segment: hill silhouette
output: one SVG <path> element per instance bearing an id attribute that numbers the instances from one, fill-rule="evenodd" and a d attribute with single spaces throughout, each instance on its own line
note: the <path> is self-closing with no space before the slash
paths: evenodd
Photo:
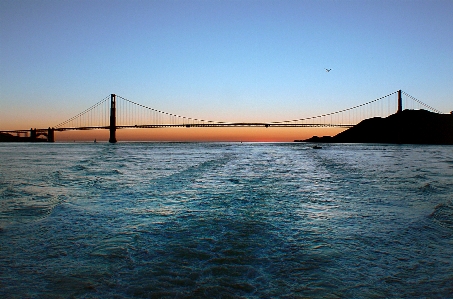
<path id="1" fill-rule="evenodd" d="M 389 116 L 385 118 L 377 117 L 364 120 L 355 126 L 332 137 L 328 136 L 321 137 L 315 136 L 305 140 L 296 140 L 294 141 L 328 143 L 382 143 L 405 144 L 453 144 L 453 114 L 439 114 L 423 110 L 405 110 Z"/>

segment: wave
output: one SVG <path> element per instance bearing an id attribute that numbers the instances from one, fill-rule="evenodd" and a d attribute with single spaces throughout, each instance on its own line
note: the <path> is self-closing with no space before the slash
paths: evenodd
<path id="1" fill-rule="evenodd" d="M 419 191 L 423 193 L 428 193 L 426 194 L 435 193 L 438 191 L 436 187 L 435 187 L 430 183 L 426 183 L 421 187 L 419 187 Z"/>
<path id="2" fill-rule="evenodd" d="M 450 203 L 443 203 L 439 204 L 435 207 L 433 212 L 429 215 L 433 220 L 442 226 L 447 228 L 449 229 L 453 229 L 453 202 L 448 202 Z"/>
<path id="3" fill-rule="evenodd" d="M 49 216 L 57 205 L 59 205 L 63 200 L 63 195 L 42 194 L 38 194 L 19 188 L 17 189 L 11 186 L 1 191 L 0 196 L 1 200 L 0 211 L 0 223 L 20 223 L 36 221 L 43 219 Z"/>

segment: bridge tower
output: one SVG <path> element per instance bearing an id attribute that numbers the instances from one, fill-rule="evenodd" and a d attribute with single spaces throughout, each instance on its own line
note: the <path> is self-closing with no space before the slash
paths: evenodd
<path id="1" fill-rule="evenodd" d="M 30 141 L 34 142 L 35 140 L 36 142 L 37 135 L 37 131 L 35 127 L 35 129 L 31 128 L 30 131 Z"/>
<path id="2" fill-rule="evenodd" d="M 398 95 L 398 108 L 397 113 L 403 112 L 402 111 L 402 103 L 401 90 L 399 90 L 397 91 Z"/>
<path id="3" fill-rule="evenodd" d="M 109 142 L 111 143 L 115 143 L 117 142 L 116 137 L 116 96 L 115 94 L 111 94 L 111 98 L 110 121 L 110 128 L 109 126 L 110 135 Z"/>
<path id="4" fill-rule="evenodd" d="M 55 141 L 54 130 L 55 132 L 54 128 L 50 128 L 49 126 L 48 130 L 47 139 L 48 142 L 55 142 Z"/>

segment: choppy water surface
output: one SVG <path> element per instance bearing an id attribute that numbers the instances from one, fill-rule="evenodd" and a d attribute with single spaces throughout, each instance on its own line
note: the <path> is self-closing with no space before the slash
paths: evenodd
<path id="1" fill-rule="evenodd" d="M 0 144 L 0 298 L 58 298 L 65 297 L 88 298 L 213 298 L 243 297 L 248 298 L 376 298 L 389 297 L 444 298 L 453 297 L 453 146 L 326 145 L 320 150 L 311 149 L 310 144 L 131 143 L 105 144 L 16 144 Z"/>

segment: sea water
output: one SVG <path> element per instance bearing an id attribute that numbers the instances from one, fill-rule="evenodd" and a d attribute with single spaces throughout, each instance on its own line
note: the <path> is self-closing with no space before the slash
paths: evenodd
<path id="1" fill-rule="evenodd" d="M 333 144 L 317 149 L 306 143 L 63 143 L 1 143 L 0 148 L 0 297 L 5 298 L 385 298 L 453 298 L 453 146 Z"/>

